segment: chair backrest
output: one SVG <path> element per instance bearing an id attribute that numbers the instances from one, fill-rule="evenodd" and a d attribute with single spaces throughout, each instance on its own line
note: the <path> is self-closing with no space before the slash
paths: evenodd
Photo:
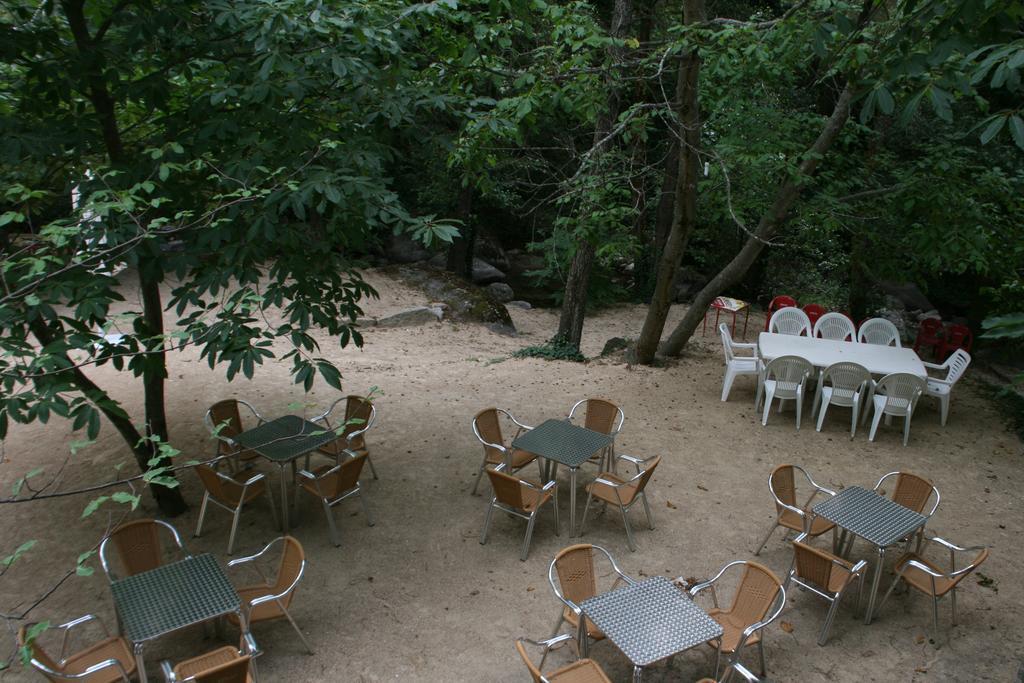
<path id="1" fill-rule="evenodd" d="M 817 320 L 827 312 L 826 308 L 817 304 L 806 304 L 802 309 L 808 317 L 812 327 L 816 324 Z"/>
<path id="2" fill-rule="evenodd" d="M 770 303 L 768 309 L 769 312 L 773 312 L 786 307 L 797 307 L 798 304 L 795 298 L 787 295 L 778 295 L 773 298 Z"/>
<path id="3" fill-rule="evenodd" d="M 217 434 L 222 437 L 233 438 L 242 433 L 243 429 L 237 399 L 226 399 L 213 404 L 209 409 L 207 414 L 209 426 L 214 429 L 223 424 L 224 425 Z M 219 452 L 223 454 L 235 453 L 235 449 L 223 441 L 219 441 Z"/>
<path id="4" fill-rule="evenodd" d="M 806 313 L 799 309 L 794 307 L 788 307 L 779 310 L 772 314 L 769 324 L 769 332 L 798 336 L 803 335 L 810 336 L 812 332 L 812 326 Z"/>
<path id="5" fill-rule="evenodd" d="M 887 346 L 891 346 L 901 347 L 901 343 L 899 331 L 892 322 L 883 318 L 871 318 L 864 321 L 861 325 L 858 331 L 857 338 L 858 342 Z"/>
<path id="6" fill-rule="evenodd" d="M 871 372 L 864 367 L 854 362 L 839 362 L 828 367 L 823 371 L 821 379 L 822 385 L 829 385 L 836 388 L 855 392 L 861 390 L 871 379 Z"/>
<path id="7" fill-rule="evenodd" d="M 886 399 L 885 408 L 902 411 L 907 408 L 912 409 L 925 389 L 925 382 L 918 376 L 907 373 L 893 373 L 880 379 L 875 388 L 875 395 L 884 395 Z"/>
<path id="8" fill-rule="evenodd" d="M 813 336 L 825 339 L 857 342 L 857 331 L 853 321 L 843 314 L 838 312 L 826 312 L 814 323 Z"/>
<path id="9" fill-rule="evenodd" d="M 515 509 L 520 510 L 525 509 L 525 503 L 523 497 L 522 486 L 519 478 L 505 473 L 496 469 L 489 468 L 486 470 L 490 479 L 493 489 L 495 497 L 500 502 Z"/>
<path id="10" fill-rule="evenodd" d="M 372 426 L 375 415 L 375 409 L 371 401 L 360 395 L 350 395 L 346 397 L 345 424 L 341 435 L 347 438 L 354 432 L 366 430 Z M 361 450 L 365 445 L 365 439 L 364 434 L 360 434 L 350 440 L 350 447 Z"/>
<path id="11" fill-rule="evenodd" d="M 55 672 L 62 672 L 65 668 L 58 664 L 43 648 L 38 642 L 38 638 L 34 638 L 29 641 L 28 634 L 28 630 L 34 624 L 27 624 L 19 628 L 17 640 L 19 648 L 28 647 L 31 655 L 33 667 L 43 675 L 46 679 L 56 682 L 63 682 L 68 679 L 61 677 L 49 676 L 48 672 L 43 670 L 40 666 Z"/>
<path id="12" fill-rule="evenodd" d="M 964 373 L 971 362 L 971 358 L 970 354 L 961 348 L 957 348 L 953 353 L 946 361 L 948 372 L 945 379 L 951 383 L 956 383 Z"/>
<path id="13" fill-rule="evenodd" d="M 727 364 L 735 358 L 735 353 L 732 345 L 733 343 L 728 325 L 725 323 L 719 323 L 719 331 L 722 343 L 726 364 Z"/>
<path id="14" fill-rule="evenodd" d="M 123 578 L 154 569 L 163 564 L 163 548 L 159 531 L 161 526 L 167 527 L 177 543 L 177 533 L 169 524 L 153 519 L 142 519 L 120 524 L 100 545 L 101 562 L 107 570 L 106 547 L 109 541 L 117 551 L 122 570 L 118 578 Z"/>
<path id="15" fill-rule="evenodd" d="M 764 372 L 765 379 L 774 379 L 781 383 L 789 383 L 800 384 L 812 374 L 814 369 L 810 362 L 799 356 L 788 355 L 774 358 L 766 364 Z"/>
<path id="16" fill-rule="evenodd" d="M 920 322 L 917 334 L 917 341 L 923 341 L 931 339 L 937 339 L 943 336 L 944 330 L 944 325 L 941 319 L 933 318 L 926 318 Z"/>
<path id="17" fill-rule="evenodd" d="M 834 566 L 833 558 L 830 554 L 795 540 L 792 544 L 794 552 L 794 560 L 796 575 L 827 591 Z"/>
<path id="18" fill-rule="evenodd" d="M 766 567 L 758 563 L 750 561 L 744 561 L 744 571 L 738 587 L 734 595 L 732 604 L 728 611 L 744 628 L 760 621 L 765 617 L 775 601 L 782 584 L 773 572 Z"/>
<path id="19" fill-rule="evenodd" d="M 473 419 L 473 426 L 476 433 L 482 441 L 503 446 L 505 445 L 497 409 L 492 407 L 480 411 Z M 484 443 L 484 448 L 489 460 L 498 461 L 502 460 L 505 456 L 503 452 Z"/>
<path id="20" fill-rule="evenodd" d="M 594 550 L 592 544 L 577 544 L 563 549 L 556 554 L 553 563 L 559 579 L 559 588 L 563 597 L 577 605 L 597 594 L 597 583 L 594 560 Z"/>
<path id="21" fill-rule="evenodd" d="M 195 467 L 195 471 L 204 487 L 212 496 L 219 499 L 224 499 L 228 497 L 225 494 L 225 483 L 220 477 L 214 468 L 205 464 L 200 464 Z"/>
<path id="22" fill-rule="evenodd" d="M 365 452 L 354 456 L 342 459 L 337 469 L 331 474 L 320 478 L 319 483 L 320 490 L 329 498 L 333 498 L 356 487 L 364 465 L 368 456 Z"/>
<path id="23" fill-rule="evenodd" d="M 234 659 L 217 665 L 203 671 L 193 674 L 182 681 L 202 683 L 248 683 L 251 655 L 244 655 Z"/>
<path id="24" fill-rule="evenodd" d="M 799 507 L 796 501 L 794 472 L 795 466 L 788 464 L 783 464 L 775 467 L 772 471 L 769 478 L 769 486 L 771 491 L 776 498 L 784 503 L 793 507 Z M 782 508 L 776 503 L 777 512 L 781 512 Z"/>
<path id="25" fill-rule="evenodd" d="M 951 587 L 954 587 L 967 576 L 974 572 L 979 566 L 985 562 L 989 555 L 989 548 L 985 547 L 979 550 L 968 566 L 957 571 L 964 572 L 954 577 L 951 583 Z"/>
<path id="26" fill-rule="evenodd" d="M 282 593 L 298 579 L 302 572 L 305 559 L 304 548 L 298 540 L 290 536 L 285 536 L 283 550 L 278 568 L 277 576 L 271 589 L 273 595 Z M 286 608 L 290 605 L 295 591 L 292 590 L 282 597 L 281 601 Z"/>
<path id="27" fill-rule="evenodd" d="M 623 418 L 621 410 L 613 403 L 604 399 L 592 398 L 577 403 L 570 411 L 570 419 L 577 408 L 581 403 L 585 405 L 585 411 L 584 428 L 604 434 L 611 434 L 621 428 Z"/>
<path id="28" fill-rule="evenodd" d="M 946 329 L 946 340 L 945 345 L 946 349 L 962 348 L 968 351 L 970 350 L 973 338 L 973 334 L 969 328 L 963 325 L 955 324 L 951 324 Z"/>
<path id="29" fill-rule="evenodd" d="M 925 507 L 933 491 L 937 491 L 931 481 L 911 473 L 899 471 L 896 475 L 896 484 L 892 496 L 893 501 L 919 513 L 923 513 Z"/>
<path id="30" fill-rule="evenodd" d="M 657 456 L 642 472 L 638 479 L 635 491 L 635 495 L 638 495 L 643 492 L 646 486 L 652 477 L 655 470 L 660 463 L 662 458 L 661 456 Z"/>

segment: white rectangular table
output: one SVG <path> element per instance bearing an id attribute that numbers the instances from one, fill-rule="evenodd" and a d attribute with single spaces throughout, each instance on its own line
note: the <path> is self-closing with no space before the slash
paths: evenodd
<path id="1" fill-rule="evenodd" d="M 927 380 L 927 372 L 921 360 L 912 349 L 844 341 L 829 340 L 817 338 L 762 332 L 759 336 L 758 344 L 760 357 L 767 361 L 785 355 L 794 355 L 802 357 L 818 368 L 825 368 L 837 362 L 852 362 L 860 364 L 873 374 L 884 375 L 895 373 L 910 373 Z"/>

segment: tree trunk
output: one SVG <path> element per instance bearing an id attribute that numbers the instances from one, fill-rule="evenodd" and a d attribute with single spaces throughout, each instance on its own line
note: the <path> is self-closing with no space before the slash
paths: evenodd
<path id="1" fill-rule="evenodd" d="M 697 214 L 697 186 L 700 164 L 699 156 L 700 142 L 699 79 L 700 57 L 695 49 L 680 59 L 676 90 L 676 111 L 679 122 L 679 134 L 682 141 L 678 164 L 676 192 L 672 224 L 662 252 L 649 308 L 636 346 L 637 363 L 648 365 L 653 362 L 671 305 L 675 277 L 689 238 L 696 224 Z M 685 0 L 684 5 L 684 24 L 691 25 L 706 21 L 705 0 Z"/>
<path id="2" fill-rule="evenodd" d="M 143 304 L 143 334 L 146 338 L 147 356 L 143 374 L 146 435 L 156 436 L 166 443 L 168 438 L 168 432 L 164 396 L 164 381 L 166 377 L 166 362 L 163 338 L 162 309 L 159 290 L 160 256 L 156 255 L 149 258 L 141 257 L 139 266 L 140 282 Z M 126 165 L 127 157 L 117 118 L 115 104 L 105 81 L 100 60 L 84 14 L 84 0 L 63 0 L 61 4 L 84 66 L 89 100 L 92 104 L 99 122 L 106 150 L 111 163 L 116 166 Z M 144 471 L 149 470 L 149 460 L 159 452 L 153 441 L 143 441 L 122 409 L 120 418 L 109 408 L 103 408 L 90 396 L 90 401 L 97 405 L 112 422 L 135 454 L 140 467 Z M 162 512 L 169 516 L 175 516 L 188 509 L 178 489 L 153 484 L 150 489 Z M 109 405 L 117 405 L 80 371 L 76 371 L 75 382 L 88 398 L 90 391 Z M 130 430 L 117 422 L 115 418 L 127 423 Z"/>
<path id="3" fill-rule="evenodd" d="M 446 269 L 468 280 L 472 280 L 472 264 L 474 256 L 476 236 L 476 228 L 471 219 L 473 195 L 473 187 L 466 183 L 459 192 L 457 213 L 462 223 L 459 236 L 455 238 L 448 249 L 446 261 Z"/>
<path id="4" fill-rule="evenodd" d="M 587 295 L 587 285 L 596 250 L 593 244 L 586 239 L 579 243 L 569 271 L 562 307 L 558 331 L 556 339 L 560 344 L 567 344 L 578 351 L 581 341 Z"/>
<path id="5" fill-rule="evenodd" d="M 684 317 L 664 344 L 661 350 L 665 355 L 678 356 L 702 320 L 709 305 L 723 290 L 741 279 L 763 249 L 767 241 L 773 236 L 784 222 L 789 211 L 795 202 L 803 185 L 815 172 L 821 160 L 835 141 L 849 116 L 852 95 L 851 86 L 847 84 L 837 101 L 834 109 L 815 142 L 805 154 L 796 174 L 781 185 L 770 208 L 763 214 L 753 235 L 748 238 L 738 254 L 699 292 Z"/>
<path id="6" fill-rule="evenodd" d="M 567 276 L 558 331 L 555 339 L 578 350 L 583 327 L 589 280 L 596 250 L 589 236 L 581 236 L 578 241 L 577 248 Z M 619 114 L 620 94 L 615 82 L 614 66 L 621 56 L 621 49 L 612 46 L 609 50 L 612 65 L 605 79 L 608 95 L 605 109 L 595 124 L 594 143 L 588 163 L 596 167 L 600 158 L 611 142 L 608 138 L 614 122 Z M 624 38 L 632 16 L 632 0 L 615 0 L 609 35 L 616 38 Z"/>

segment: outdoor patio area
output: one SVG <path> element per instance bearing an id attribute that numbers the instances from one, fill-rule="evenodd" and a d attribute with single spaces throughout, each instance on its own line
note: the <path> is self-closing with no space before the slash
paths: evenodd
<path id="1" fill-rule="evenodd" d="M 276 361 L 255 376 L 228 383 L 191 350 L 169 355 L 168 408 L 174 444 L 186 460 L 211 458 L 216 447 L 203 420 L 208 407 L 225 398 L 246 399 L 268 418 L 289 414 L 317 416 L 344 394 L 365 394 L 374 386 L 377 420 L 365 438 L 379 479 L 362 470 L 362 492 L 375 523 L 370 527 L 357 500 L 334 506 L 339 545 L 335 547 L 320 500 L 290 488 L 297 501 L 289 533 L 302 543 L 307 564 L 288 610 L 316 654 L 309 654 L 286 620 L 251 625 L 262 654 L 256 660 L 262 681 L 528 681 L 529 674 L 515 649 L 516 638 L 548 638 L 562 609 L 548 582 L 548 566 L 559 550 L 579 542 L 607 548 L 624 573 L 637 580 L 658 576 L 704 582 L 732 560 L 757 560 L 784 581 L 794 548 L 777 529 L 758 558 L 754 554 L 777 513 L 767 480 L 777 464 L 798 464 L 829 490 L 872 486 L 887 472 L 907 471 L 929 479 L 941 493 L 941 503 L 925 529 L 962 546 L 987 546 L 992 555 L 958 587 L 958 625 L 952 627 L 949 599 L 939 602 L 939 631 L 933 632 L 931 599 L 914 590 L 893 595 L 876 613 L 870 626 L 855 609 L 855 588 L 841 604 L 825 646 L 817 643 L 829 604 L 791 584 L 783 613 L 763 631 L 768 678 L 773 681 L 1010 681 L 1022 664 L 1024 575 L 1018 538 L 1024 529 L 1022 445 L 970 372 L 957 386 L 946 427 L 941 426 L 937 400 L 922 396 L 906 447 L 901 422 L 880 426 L 872 443 L 865 427 L 851 440 L 849 412 L 833 407 L 817 433 L 807 396 L 802 428 L 796 431 L 791 407 L 762 426 L 753 377 L 737 377 L 727 402 L 722 402 L 722 344 L 715 329 L 694 338 L 685 357 L 666 368 L 632 366 L 613 356 L 583 364 L 508 357 L 526 344 L 545 341 L 556 324 L 557 311 L 509 308 L 520 336 L 502 336 L 480 325 L 445 322 L 406 328 L 365 328 L 366 350 L 344 349 L 322 337 L 322 350 L 343 372 L 343 393 L 319 383 L 308 396 L 289 377 L 289 363 Z M 537 517 L 526 561 L 520 561 L 526 522 L 495 510 L 485 546 L 479 542 L 492 489 L 484 476 L 479 495 L 471 495 L 483 451 L 470 426 L 475 414 L 494 405 L 530 426 L 565 417 L 577 400 L 595 397 L 612 400 L 625 414 L 615 453 L 662 460 L 646 486 L 655 528 L 649 530 L 641 504 L 628 511 L 637 550 L 631 553 L 619 510 L 591 505 L 581 537 L 571 531 L 568 469 L 558 471 L 560 536 L 547 503 Z M 5 506 L 0 535 L 2 548 L 38 538 L 36 549 L 12 566 L 1 586 L 3 605 L 27 607 L 74 566 L 78 554 L 103 535 L 118 509 L 81 519 L 84 497 Z M 211 553 L 219 564 L 255 553 L 281 535 L 263 495 L 242 513 L 231 556 L 226 553 L 232 515 L 216 508 L 208 509 L 201 538 L 192 538 L 204 489 L 194 471 L 179 476 L 190 510 L 171 522 L 192 554 Z M 0 483 L 7 490 L 32 467 L 59 468 L 75 435 L 68 422 L 55 417 L 48 424 L 14 425 L 6 441 Z M 95 574 L 69 578 L 31 617 L 57 623 L 91 612 L 116 625 L 110 586 L 94 557 Z M 145 646 L 149 680 L 160 680 L 159 661 L 177 662 L 237 641 L 237 628 L 228 624 L 219 638 L 198 625 L 152 641 Z M 135 467 L 116 433 L 106 424 L 97 443 L 81 450 L 62 473 L 62 487 L 110 480 L 116 462 Z M 644 306 L 620 306 L 588 317 L 582 351 L 595 358 L 608 338 L 633 334 L 644 318 Z M 644 681 L 693 681 L 714 675 L 715 651 L 701 645 L 644 669 Z M 366 303 L 371 317 L 427 303 L 424 295 L 374 271 L 365 274 L 382 298 Z M 614 682 L 631 680 L 632 664 L 611 642 L 591 642 L 588 652 Z M 126 406 L 140 405 L 139 386 L 107 367 L 93 370 Z M 581 467 L 575 514 L 578 527 L 596 467 Z M 279 516 L 278 467 L 257 459 L 254 472 L 263 472 Z M 858 539 L 849 560 L 868 560 L 867 592 L 876 555 L 870 544 Z M 576 658 L 569 644 L 548 656 L 546 671 Z M 899 549 L 888 553 L 878 598 L 888 589 Z M 148 493 L 130 519 L 160 516 Z M 608 588 L 614 578 L 607 564 L 598 561 L 598 585 Z M 4 680 L 29 680 L 37 674 L 17 668 L 0 675 Z M 746 341 L 755 341 L 765 319 L 754 313 Z M 757 672 L 757 647 L 748 647 L 742 661 Z M 727 576 L 719 595 L 726 606 L 735 583 Z M 831 551 L 831 533 L 807 542 Z M 530 463 L 521 473 L 536 479 L 538 466 Z M 619 474 L 627 478 L 636 471 L 621 462 Z M 675 306 L 669 324 L 685 312 Z"/>

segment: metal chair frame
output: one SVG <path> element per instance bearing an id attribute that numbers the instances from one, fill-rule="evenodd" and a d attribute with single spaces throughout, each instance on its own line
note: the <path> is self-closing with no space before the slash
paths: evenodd
<path id="1" fill-rule="evenodd" d="M 512 449 L 502 444 L 492 443 L 486 440 L 480 433 L 477 424 L 479 413 L 474 418 L 472 422 L 473 433 L 477 439 L 485 448 L 485 453 L 477 474 L 475 483 L 471 495 L 476 495 L 480 481 L 488 464 L 488 456 L 486 448 L 496 449 L 504 455 L 504 463 L 511 473 L 523 468 L 513 468 L 511 460 L 512 456 Z M 533 427 L 519 422 L 509 411 L 499 408 L 493 408 L 496 412 L 504 415 L 515 424 L 518 428 L 510 443 L 516 439 L 524 431 L 532 431 Z M 540 458 L 536 458 L 542 479 L 544 474 L 543 467 Z"/>
<path id="2" fill-rule="evenodd" d="M 294 591 L 304 574 L 308 561 L 303 557 L 296 577 L 286 589 L 278 593 L 261 596 L 250 601 L 247 606 L 247 621 L 251 625 L 251 621 L 248 617 L 254 607 L 274 601 L 289 622 L 310 654 L 315 654 L 313 649 L 284 605 L 282 599 Z M 286 537 L 282 536 L 275 539 L 268 544 L 260 551 L 253 555 L 229 561 L 226 567 L 231 568 L 255 561 L 263 556 L 276 544 L 285 542 Z M 265 583 L 270 584 L 271 580 L 262 572 L 257 564 L 253 564 L 253 567 Z M 255 641 L 250 641 L 250 653 L 259 654 L 259 650 L 255 646 Z"/>
<path id="3" fill-rule="evenodd" d="M 831 604 L 818 639 L 819 646 L 824 646 L 842 598 L 853 583 L 851 579 L 842 589 L 836 592 L 827 591 L 827 586 L 818 586 L 799 576 L 796 558 L 797 549 L 794 545 L 794 559 L 783 586 L 788 587 L 791 581 L 823 598 Z M 794 539 L 794 543 L 828 555 L 832 564 L 855 577 L 858 588 L 855 612 L 859 612 L 863 594 L 866 575 L 867 561 L 862 559 L 851 567 L 846 565 L 837 557 L 829 553 L 805 545 L 803 541 L 807 538 L 807 534 L 802 534 Z"/>
<path id="4" fill-rule="evenodd" d="M 255 658 L 262 653 L 258 648 L 251 634 L 246 633 L 243 637 L 244 648 L 238 650 L 238 654 L 239 658 L 248 658 L 248 672 L 253 682 L 259 681 L 256 668 Z M 174 671 L 174 665 L 168 660 L 161 661 L 161 670 L 164 676 L 165 683 L 187 683 L 191 681 L 195 681 L 199 676 L 207 675 L 210 671 L 200 672 L 184 678 L 179 678 Z"/>
<path id="5" fill-rule="evenodd" d="M 117 668 L 124 683 L 130 683 L 132 670 L 125 668 L 123 663 L 115 658 L 109 658 L 88 667 L 80 673 L 76 674 L 63 673 L 50 668 L 32 656 L 29 661 L 31 666 L 48 677 L 53 677 L 68 680 L 80 680 L 89 678 L 94 674 L 112 668 Z M 109 630 L 100 618 L 92 614 L 87 614 L 63 624 L 48 627 L 44 630 L 62 630 L 60 653 L 57 665 L 64 666 L 69 658 L 67 648 L 71 630 L 82 624 L 95 621 L 102 628 L 105 638 L 110 638 Z"/>
<path id="6" fill-rule="evenodd" d="M 511 515 L 527 520 L 528 524 L 520 558 L 524 562 L 528 556 L 529 548 L 536 519 L 543 505 L 539 503 L 530 514 L 499 501 L 495 494 L 488 505 L 480 541 L 481 546 L 486 543 L 493 512 L 496 507 Z M 518 478 L 519 484 L 538 492 L 543 493 L 552 492 L 552 499 L 555 522 L 555 535 L 559 535 L 558 493 L 557 482 L 553 480 L 539 487 L 524 479 Z M 491 471 L 500 472 L 505 468 L 505 464 L 501 463 Z"/>
<path id="7" fill-rule="evenodd" d="M 362 429 L 356 430 L 348 434 L 339 434 L 339 438 L 345 438 L 349 448 L 343 450 L 338 456 L 339 459 L 344 450 L 351 450 L 352 442 L 363 435 L 374 426 L 377 418 L 376 406 L 368 398 L 356 395 L 349 395 L 335 400 L 324 412 L 310 419 L 313 423 L 322 422 L 325 428 L 333 431 L 344 430 L 351 421 L 346 421 L 336 426 L 331 425 L 329 418 L 336 406 L 343 402 L 347 403 L 351 398 L 359 399 L 370 405 L 370 415 Z M 377 481 L 378 475 L 367 450 L 367 463 L 370 468 L 373 479 Z M 306 458 L 306 470 L 309 466 L 309 456 Z"/>
<path id="8" fill-rule="evenodd" d="M 577 616 L 577 619 L 583 618 L 581 607 L 573 601 L 565 597 L 560 588 L 560 580 L 556 585 L 556 575 L 557 563 L 565 552 L 581 547 L 589 546 L 593 556 L 593 551 L 599 551 L 604 554 L 616 575 L 610 590 L 614 590 L 622 581 L 629 585 L 634 585 L 636 580 L 624 573 L 608 550 L 601 546 L 590 544 L 581 544 L 566 548 L 559 552 L 549 565 L 548 576 L 549 583 L 557 599 Z M 560 609 L 558 618 L 552 633 L 553 640 L 564 622 L 566 622 L 564 610 Z M 567 637 L 573 639 L 574 646 L 576 634 L 563 634 Z"/>
<path id="9" fill-rule="evenodd" d="M 931 579 L 932 612 L 934 632 L 938 633 L 938 602 L 945 594 L 941 596 L 937 594 L 935 579 L 943 579 L 954 581 L 953 586 L 946 592 L 950 597 L 952 620 L 952 625 L 957 626 L 957 610 L 956 591 L 960 580 L 966 575 L 972 572 L 987 559 L 988 554 L 986 546 L 979 546 L 961 547 L 937 536 L 927 537 L 928 542 L 934 542 L 949 549 L 950 553 L 950 572 L 938 572 L 919 561 L 911 559 L 903 564 L 889 589 L 879 605 L 879 611 L 900 582 L 908 568 L 912 567 L 921 571 L 928 575 Z M 956 552 L 975 552 L 979 553 L 969 565 L 958 570 L 956 568 Z M 921 590 L 907 581 L 907 585 L 920 591 Z"/>
<path id="10" fill-rule="evenodd" d="M 220 424 L 214 424 L 212 416 L 212 405 L 204 415 L 204 423 L 211 433 L 211 437 L 216 440 L 214 456 L 230 456 L 230 462 L 233 469 L 238 469 L 237 457 L 244 449 L 238 443 L 231 438 L 220 433 L 223 429 Z M 227 399 L 217 402 L 233 401 L 237 404 L 243 405 L 250 410 L 257 421 L 257 426 L 267 422 L 267 418 L 261 415 L 253 405 L 243 399 Z"/>
<path id="11" fill-rule="evenodd" d="M 650 530 L 655 530 L 652 513 L 646 493 L 646 482 L 636 493 L 632 500 L 628 504 L 624 503 L 621 497 L 620 490 L 640 481 L 650 468 L 640 467 L 652 461 L 658 460 L 660 456 L 653 456 L 643 459 L 624 454 L 616 457 L 616 460 L 624 460 L 633 464 L 637 471 L 633 477 L 620 483 L 598 476 L 588 488 L 588 496 L 579 528 L 579 535 L 582 535 L 589 508 L 593 497 L 592 486 L 596 484 L 602 484 L 614 490 L 627 535 L 627 542 L 630 550 L 635 552 L 636 548 L 635 541 L 627 513 L 638 500 L 642 500 Z M 615 468 L 611 468 L 613 472 Z"/>
<path id="12" fill-rule="evenodd" d="M 754 554 L 758 556 L 769 540 L 775 529 L 782 525 L 781 520 L 783 509 L 788 510 L 798 515 L 802 521 L 803 529 L 800 534 L 810 535 L 810 526 L 812 522 L 812 518 L 807 509 L 820 492 L 835 497 L 836 492 L 818 484 L 803 467 L 796 465 L 781 465 L 773 469 L 768 478 L 768 487 L 777 507 L 777 516 Z M 791 505 L 782 501 L 776 492 L 773 483 L 773 476 L 781 467 L 790 467 L 804 475 L 807 481 L 815 490 L 807 500 L 802 509 Z M 835 528 L 833 526 L 833 549 L 835 550 L 836 541 Z"/>
<path id="13" fill-rule="evenodd" d="M 733 653 L 730 657 L 725 674 L 722 679 L 722 683 L 728 681 L 732 675 L 730 667 L 734 667 L 738 664 L 742 650 L 750 636 L 766 627 L 776 620 L 784 609 L 786 602 L 786 593 L 785 588 L 780 581 L 778 585 L 778 592 L 772 604 L 768 609 L 770 616 L 748 626 L 744 629 Z M 757 564 L 746 560 L 738 560 L 727 563 L 712 579 L 693 585 L 688 591 L 691 598 L 695 598 L 701 591 L 710 588 L 714 607 L 718 608 L 719 604 L 714 584 L 732 567 L 742 565 Z M 761 671 L 761 676 L 766 676 L 766 663 L 763 645 L 763 637 L 757 641 Z M 717 648 L 715 675 L 716 679 L 720 670 L 721 658 L 721 649 Z"/>
<path id="14" fill-rule="evenodd" d="M 335 547 L 340 547 L 340 539 L 331 508 L 352 496 L 358 496 L 367 521 L 367 525 L 371 527 L 375 524 L 366 498 L 363 494 L 362 484 L 357 480 L 353 487 L 341 492 L 332 499 L 322 492 L 320 485 L 321 481 L 336 474 L 344 466 L 345 462 L 341 460 L 337 465 L 318 475 L 304 469 L 298 472 L 298 477 L 312 481 L 320 498 L 329 526 L 330 536 Z M 361 457 L 351 451 L 344 451 L 351 458 Z M 300 480 L 296 479 L 296 487 L 300 486 Z"/>
<path id="15" fill-rule="evenodd" d="M 586 667 L 589 673 L 601 673 L 601 680 L 608 680 L 603 670 L 593 659 L 579 659 L 546 675 L 542 673 L 544 663 L 549 652 L 562 646 L 565 642 L 569 642 L 575 646 L 574 636 L 570 634 L 563 634 L 539 641 L 523 637 L 518 638 L 516 642 L 516 648 L 524 662 L 530 670 L 531 677 L 540 683 L 556 683 L 564 673 L 569 680 L 579 680 L 580 667 Z M 524 643 L 543 648 L 540 664 L 535 665 L 529 659 L 524 647 Z"/>
<path id="16" fill-rule="evenodd" d="M 233 507 L 218 499 L 204 486 L 205 491 L 200 510 L 195 531 L 193 537 L 200 537 L 208 503 L 212 503 L 232 514 L 232 521 L 227 550 L 228 555 L 232 555 L 234 542 L 242 508 L 245 503 L 245 498 L 247 490 L 258 482 L 266 479 L 266 475 L 262 473 L 254 474 L 242 483 L 210 467 L 218 478 L 231 485 L 242 487 L 239 497 L 238 505 Z M 278 524 L 278 520 L 272 494 L 270 487 L 266 486 L 264 490 L 267 498 L 274 521 L 275 528 Z"/>
<path id="17" fill-rule="evenodd" d="M 590 398 L 577 401 L 571 408 L 567 417 L 567 421 L 572 422 L 578 407 L 592 400 L 598 400 L 603 401 L 615 407 L 616 411 L 616 417 L 612 431 L 607 434 L 612 438 L 610 445 L 598 452 L 596 459 L 594 455 L 583 464 L 596 464 L 602 469 L 607 459 L 614 472 L 615 450 L 615 439 L 620 432 L 625 418 L 624 411 L 617 405 L 606 399 L 594 399 Z"/>
<path id="18" fill-rule="evenodd" d="M 118 578 L 112 572 L 107 557 L 107 546 L 112 536 L 117 532 L 119 528 L 128 524 L 135 524 L 141 522 L 149 522 L 155 524 L 168 530 L 179 550 L 185 551 L 185 557 L 192 557 L 182 540 L 176 529 L 170 524 L 164 521 L 157 519 L 144 519 L 125 523 L 116 527 L 103 540 L 100 545 L 98 553 L 99 555 L 101 566 L 109 581 L 113 581 Z"/>

